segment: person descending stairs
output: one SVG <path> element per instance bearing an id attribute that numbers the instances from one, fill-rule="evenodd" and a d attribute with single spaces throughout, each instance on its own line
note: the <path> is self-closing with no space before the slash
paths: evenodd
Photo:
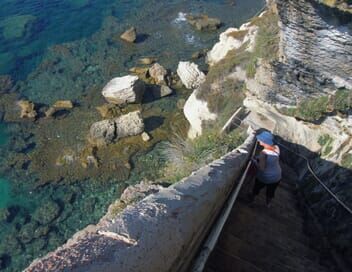
<path id="1" fill-rule="evenodd" d="M 332 263 L 322 257 L 321 246 L 315 243 L 310 235 L 306 233 L 307 224 L 299 207 L 296 192 L 295 182 L 298 178 L 293 170 L 283 164 L 282 180 L 277 190 L 271 206 L 267 208 L 265 194 L 258 195 L 253 203 L 248 200 L 248 194 L 252 191 L 253 183 L 247 180 L 240 194 L 222 231 L 218 241 L 205 266 L 204 272 L 331 272 L 338 271 Z"/>

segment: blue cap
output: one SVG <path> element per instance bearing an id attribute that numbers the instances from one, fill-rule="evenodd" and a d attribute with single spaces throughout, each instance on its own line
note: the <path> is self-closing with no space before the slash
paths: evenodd
<path id="1" fill-rule="evenodd" d="M 256 136 L 257 140 L 269 145 L 274 145 L 273 138 L 274 138 L 272 134 L 270 132 L 266 131 L 265 131 L 263 132 L 262 132 Z"/>

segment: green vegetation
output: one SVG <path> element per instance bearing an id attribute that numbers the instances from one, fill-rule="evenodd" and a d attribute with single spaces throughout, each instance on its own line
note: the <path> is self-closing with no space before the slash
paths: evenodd
<path id="1" fill-rule="evenodd" d="M 258 59 L 262 59 L 268 62 L 272 62 L 277 58 L 277 54 L 279 49 L 279 33 L 278 18 L 277 14 L 273 13 L 269 13 L 269 14 L 260 18 L 255 18 L 252 23 L 259 27 L 258 32 L 256 36 L 255 44 L 253 52 L 250 54 L 250 58 L 246 65 L 247 77 L 254 78 L 256 71 L 256 65 Z"/>
<path id="2" fill-rule="evenodd" d="M 243 130 L 237 130 L 225 135 L 221 135 L 209 130 L 203 133 L 203 135 L 193 140 L 188 139 L 184 139 L 176 135 L 173 141 L 165 145 L 164 154 L 165 159 L 168 163 L 164 170 L 164 179 L 171 183 L 176 182 L 189 175 L 194 171 L 218 158 L 219 158 L 238 146 L 244 141 L 245 136 Z"/>
<path id="3" fill-rule="evenodd" d="M 334 101 L 333 105 L 334 109 L 340 112 L 345 113 L 350 109 L 352 108 L 352 93 L 350 90 L 344 89 L 340 89 L 342 90 L 338 90 L 335 94 Z"/>
<path id="4" fill-rule="evenodd" d="M 318 140 L 319 145 L 323 147 L 322 148 L 321 154 L 324 156 L 325 156 L 331 153 L 333 146 L 332 148 L 333 139 L 330 135 L 326 134 L 322 135 L 321 135 Z"/>
<path id="5" fill-rule="evenodd" d="M 341 163 L 343 167 L 347 168 L 352 169 L 352 153 L 348 153 L 343 155 Z"/>
<path id="6" fill-rule="evenodd" d="M 328 97 L 324 96 L 323 97 L 315 98 L 310 100 L 306 100 L 300 103 L 296 109 L 295 116 L 301 119 L 309 121 L 313 121 L 318 120 L 323 117 L 327 110 L 328 105 L 329 101 Z"/>
<path id="7" fill-rule="evenodd" d="M 317 121 L 324 117 L 329 113 L 334 112 L 338 113 L 345 114 L 352 108 L 352 95 L 350 90 L 345 89 L 341 89 L 336 91 L 334 95 L 330 97 L 324 96 L 308 99 L 299 103 L 296 107 L 280 109 L 280 112 L 286 115 L 295 117 L 303 120 L 312 122 Z"/>

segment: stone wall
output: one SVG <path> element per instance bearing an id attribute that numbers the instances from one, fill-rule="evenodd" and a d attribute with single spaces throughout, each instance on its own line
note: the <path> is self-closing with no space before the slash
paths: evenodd
<path id="1" fill-rule="evenodd" d="M 35 260 L 25 271 L 29 272 L 40 271 L 119 271 L 130 272 L 181 271 L 185 269 L 185 263 L 193 253 L 199 242 L 204 236 L 205 231 L 211 224 L 223 205 L 234 184 L 238 181 L 247 162 L 255 142 L 255 138 L 252 133 L 242 146 L 194 173 L 188 177 L 168 188 L 163 189 L 158 193 L 151 195 L 134 205 L 128 207 L 120 214 L 113 218 L 106 216 L 95 226 L 89 226 L 84 230 L 78 233 L 64 245 L 41 259 Z"/>

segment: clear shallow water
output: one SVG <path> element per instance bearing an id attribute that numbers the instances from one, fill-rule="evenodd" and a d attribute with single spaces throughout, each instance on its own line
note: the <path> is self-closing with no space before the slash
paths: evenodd
<path id="1" fill-rule="evenodd" d="M 189 60 L 194 52 L 212 46 L 221 31 L 230 26 L 238 26 L 258 12 L 264 4 L 264 0 L 236 0 L 236 6 L 231 5 L 230 1 L 183 1 L 179 0 L 165 1 L 148 1 L 136 0 L 132 1 L 54 0 L 41 1 L 37 0 L 0 0 L 0 75 L 9 74 L 16 82 L 18 92 L 25 97 L 39 103 L 49 104 L 58 99 L 73 99 L 79 103 L 91 103 L 90 112 L 97 104 L 97 100 L 93 95 L 90 101 L 92 85 L 99 92 L 106 82 L 113 77 L 126 74 L 129 68 L 136 66 L 140 57 L 147 56 L 155 56 L 161 64 L 175 71 L 179 60 Z M 157 147 L 137 154 L 130 160 L 134 168 L 128 180 L 122 182 L 112 178 L 97 182 L 93 177 L 75 180 L 64 177 L 62 181 L 38 186 L 38 177 L 30 171 L 32 156 L 42 144 L 43 133 L 34 123 L 22 122 L 18 124 L 0 125 L 0 271 L 19 271 L 36 258 L 64 243 L 73 233 L 89 224 L 96 223 L 105 212 L 108 205 L 116 199 L 127 184 L 139 182 L 142 178 L 155 179 L 157 174 L 150 170 L 160 168 L 163 164 Z M 182 13 L 203 13 L 220 18 L 226 25 L 217 32 L 201 33 L 195 30 L 184 21 Z M 159 121 L 158 117 L 174 114 L 178 100 L 183 94 L 176 95 L 145 105 L 149 120 Z M 136 26 L 139 33 L 143 34 L 140 43 L 131 45 L 120 42 L 116 37 L 131 25 Z M 81 144 L 86 132 L 68 133 L 67 144 L 75 145 L 72 135 L 77 136 L 77 145 Z M 157 126 L 152 122 L 148 122 L 148 129 L 152 134 Z M 98 117 L 94 116 L 88 123 Z M 61 130 L 59 125 L 55 132 Z M 81 118 L 75 121 L 81 123 Z"/>

